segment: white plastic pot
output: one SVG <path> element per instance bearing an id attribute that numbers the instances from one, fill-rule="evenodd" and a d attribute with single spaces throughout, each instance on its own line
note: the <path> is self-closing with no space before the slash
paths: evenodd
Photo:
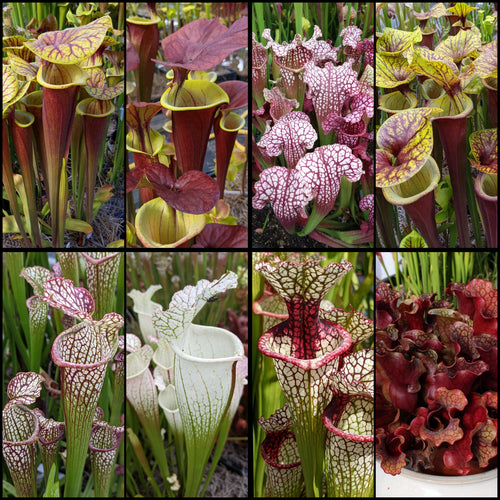
<path id="1" fill-rule="evenodd" d="M 497 469 L 492 470 L 482 473 L 466 476 L 439 476 L 415 472 L 407 469 L 402 469 L 401 474 L 393 476 L 384 472 L 380 465 L 380 460 L 376 459 L 376 497 L 473 497 L 477 498 L 488 497 L 497 497 Z"/>

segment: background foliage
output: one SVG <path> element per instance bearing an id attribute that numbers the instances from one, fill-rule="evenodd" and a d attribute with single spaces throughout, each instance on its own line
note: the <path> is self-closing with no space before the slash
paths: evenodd
<path id="1" fill-rule="evenodd" d="M 414 294 L 418 296 L 423 293 L 438 293 L 437 297 L 444 297 L 445 291 L 449 283 L 453 282 L 466 283 L 474 278 L 480 278 L 485 279 L 493 283 L 495 288 L 497 287 L 497 252 L 438 252 L 421 251 L 417 252 L 390 252 L 383 253 L 385 261 L 392 256 L 396 270 L 394 277 L 389 279 L 392 286 L 403 290 L 403 294 L 409 295 Z M 384 266 L 380 253 L 379 260 Z M 377 280 L 381 278 L 377 276 Z"/>

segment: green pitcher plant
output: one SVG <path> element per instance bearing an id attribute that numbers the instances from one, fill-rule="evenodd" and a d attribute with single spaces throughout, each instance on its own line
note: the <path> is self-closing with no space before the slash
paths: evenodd
<path id="1" fill-rule="evenodd" d="M 238 338 L 230 332 L 221 328 L 192 324 L 193 319 L 210 298 L 226 290 L 237 286 L 237 274 L 230 272 L 212 282 L 201 279 L 194 288 L 189 286 L 172 297 L 169 309 L 165 311 L 156 311 L 153 315 L 153 323 L 158 334 L 167 339 L 174 353 L 174 379 L 180 416 L 182 421 L 186 450 L 186 463 L 185 496 L 197 496 L 209 457 L 220 430 L 221 423 L 229 409 L 236 382 L 236 362 L 243 359 L 243 346 Z"/>
<path id="2" fill-rule="evenodd" d="M 266 488 L 266 496 L 273 497 L 294 498 L 300 496 L 304 488 L 304 479 L 298 450 L 295 435 L 292 430 L 292 420 L 286 404 L 283 408 L 279 409 L 267 419 L 260 417 L 258 423 L 267 434 L 261 446 L 261 452 L 266 464 L 267 475 Z"/>
<path id="3" fill-rule="evenodd" d="M 118 428 L 110 425 L 104 421 L 100 421 L 92 428 L 89 442 L 90 456 L 95 484 L 94 490 L 95 492 L 95 497 L 108 497 L 110 480 L 117 451 L 124 430 L 123 426 Z"/>
<path id="4" fill-rule="evenodd" d="M 154 353 L 152 347 L 147 344 L 141 347 L 141 341 L 133 335 L 127 334 L 127 350 L 131 352 L 127 355 L 126 370 L 126 392 L 127 400 L 137 415 L 148 440 L 152 447 L 154 455 L 164 481 L 168 484 L 167 479 L 170 475 L 166 455 L 162 443 L 157 389 L 149 365 Z M 171 497 L 170 489 L 168 491 Z"/>
<path id="5" fill-rule="evenodd" d="M 7 387 L 7 393 L 9 400 L 3 410 L 2 417 L 3 439 L 3 454 L 11 475 L 17 495 L 21 497 L 37 497 L 36 479 L 37 453 L 36 444 L 40 431 L 40 425 L 36 413 L 28 407 L 40 396 L 42 377 L 34 372 L 20 372 L 9 383 Z"/>
<path id="6" fill-rule="evenodd" d="M 68 447 L 66 460 L 67 470 L 65 490 L 65 496 L 77 496 L 80 492 L 81 483 L 95 411 L 104 380 L 107 364 L 113 357 L 118 346 L 118 333 L 123 324 L 123 317 L 116 313 L 108 313 L 98 322 L 91 317 L 94 311 L 94 300 L 86 289 L 74 287 L 73 282 L 62 278 L 53 278 L 45 283 L 43 300 L 53 307 L 61 309 L 68 315 L 81 321 L 59 335 L 54 342 L 52 349 L 52 356 L 55 363 L 61 368 L 62 376 L 61 384 L 62 400 L 65 415 L 66 437 Z"/>
<path id="7" fill-rule="evenodd" d="M 131 290 L 128 294 L 134 302 L 133 311 L 138 315 L 139 327 L 144 343 L 151 343 L 151 338 L 155 336 L 155 332 L 152 321 L 152 315 L 156 307 L 161 309 L 161 305 L 153 301 L 152 296 L 163 287 L 160 285 L 152 285 L 144 292 L 137 290 Z"/>
<path id="8" fill-rule="evenodd" d="M 219 245 L 241 247 L 247 239 L 247 231 L 245 227 L 235 225 L 235 218 L 229 215 L 230 206 L 221 200 L 207 213 L 191 214 L 175 208 L 161 197 L 157 197 L 146 202 L 137 210 L 135 225 L 135 235 L 145 247 L 153 248 L 188 247 L 195 241 L 194 247 L 218 247 Z M 196 182 L 182 194 L 182 204 L 193 200 L 192 206 L 205 203 L 202 198 L 196 199 Z M 181 177 L 190 177 L 192 181 L 199 174 L 206 176 L 201 172 L 193 172 L 185 174 Z M 216 197 L 217 186 L 214 181 L 214 192 Z M 166 170 L 163 166 L 159 166 L 160 169 Z"/>
<path id="9" fill-rule="evenodd" d="M 102 319 L 106 312 L 114 310 L 116 298 L 115 290 L 117 283 L 122 254 L 117 252 L 82 252 L 81 254 L 85 260 L 85 266 L 89 292 L 93 298 L 95 307 L 93 317 L 96 321 Z"/>
<path id="10" fill-rule="evenodd" d="M 90 442 L 93 484 L 96 496 L 107 496 L 113 472 L 119 437 L 118 430 L 104 421 L 104 412 L 97 405 L 102 394 L 108 364 L 114 356 L 113 398 L 101 400 L 110 410 L 109 419 L 113 422 L 119 421 L 123 399 L 123 384 L 119 385 L 120 358 L 114 355 L 119 345 L 118 333 L 123 325 L 123 317 L 111 311 L 116 307 L 113 301 L 102 299 L 106 288 L 114 299 L 120 255 L 94 253 L 82 257 L 92 261 L 86 272 L 86 285 L 96 293 L 96 301 L 86 288 L 76 287 L 72 279 L 60 278 L 61 270 L 68 275 L 75 276 L 74 267 L 79 268 L 78 257 L 66 259 L 59 257 L 63 265 L 56 265 L 53 273 L 41 265 L 22 269 L 20 276 L 30 284 L 35 294 L 25 302 L 29 310 L 30 351 L 38 351 L 38 356 L 30 356 L 30 365 L 38 372 L 20 372 L 11 380 L 7 392 L 12 401 L 4 409 L 4 454 L 6 458 L 11 447 L 24 463 L 21 474 L 17 465 L 9 466 L 17 495 L 37 497 L 36 481 L 32 482 L 32 466 L 36 471 L 37 455 L 28 444 L 31 442 L 27 432 L 34 433 L 33 444 L 39 443 L 44 470 L 45 491 L 59 491 L 58 446 L 64 433 L 66 449 L 64 497 L 77 497 L 81 495 L 81 485 Z M 49 347 L 52 360 L 61 372 L 60 390 L 47 372 L 42 369 L 41 359 L 48 323 L 53 324 L 59 333 Z M 44 405 L 44 410 L 27 408 L 40 394 L 42 380 L 53 398 L 60 400 L 64 422 L 58 422 L 48 416 L 53 404 Z M 24 434 L 18 432 L 22 426 Z M 97 431 L 96 427 L 106 429 Z"/>
<path id="11" fill-rule="evenodd" d="M 48 304 L 42 300 L 43 292 L 43 284 L 49 279 L 53 277 L 53 273 L 44 267 L 38 266 L 23 269 L 20 276 L 25 278 L 28 283 L 33 287 L 34 293 L 25 303 L 29 310 L 30 326 L 30 350 L 32 354 L 30 361 L 30 369 L 36 373 L 39 372 L 41 353 L 44 341 L 44 336 L 49 308 Z"/>
<path id="12" fill-rule="evenodd" d="M 65 425 L 64 422 L 58 422 L 50 418 L 46 418 L 40 409 L 36 408 L 34 411 L 38 418 L 40 426 L 40 432 L 38 440 L 39 447 L 41 452 L 42 462 L 44 470 L 45 481 L 47 484 L 51 468 L 56 465 L 58 449 L 60 440 L 64 432 Z"/>
<path id="13" fill-rule="evenodd" d="M 206 219 L 204 214 L 190 214 L 175 210 L 166 202 L 160 198 L 154 198 L 141 206 L 136 215 L 136 231 L 138 239 L 147 247 L 167 248 L 176 247 L 187 247 L 189 242 L 202 231 L 206 224 Z"/>

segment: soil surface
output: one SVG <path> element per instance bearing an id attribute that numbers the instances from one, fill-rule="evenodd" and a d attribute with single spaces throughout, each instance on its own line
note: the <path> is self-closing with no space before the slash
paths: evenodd
<path id="1" fill-rule="evenodd" d="M 296 235 L 292 235 L 287 232 L 275 216 L 269 204 L 267 204 L 265 208 L 261 210 L 252 209 L 252 248 L 257 249 L 266 248 L 270 249 L 275 248 L 302 248 L 309 249 L 320 248 L 322 249 L 330 247 L 313 239 L 308 236 L 303 237 Z"/>
<path id="2" fill-rule="evenodd" d="M 238 440 L 239 441 L 227 441 L 220 459 L 213 474 L 204 496 L 212 498 L 248 498 L 249 485 L 248 470 L 248 447 L 246 442 Z M 157 484 L 163 489 L 162 479 L 158 467 L 154 473 Z M 140 491 L 143 496 L 151 498 L 150 488 L 148 486 L 148 491 Z M 207 473 L 211 465 L 211 458 L 206 466 Z M 175 472 L 172 468 L 170 472 Z M 205 475 L 202 484 L 205 480 L 206 474 Z"/>
<path id="3" fill-rule="evenodd" d="M 228 441 L 225 446 L 221 459 L 216 468 L 206 492 L 205 497 L 223 497 L 227 498 L 244 497 L 248 497 L 248 448 L 240 442 Z"/>

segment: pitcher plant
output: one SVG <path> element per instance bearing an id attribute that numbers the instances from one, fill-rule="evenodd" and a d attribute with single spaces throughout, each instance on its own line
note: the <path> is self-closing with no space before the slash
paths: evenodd
<path id="1" fill-rule="evenodd" d="M 303 237 L 305 242 L 311 238 L 332 247 L 355 245 L 367 246 L 373 242 L 373 226 L 359 205 L 361 199 L 373 193 L 373 161 L 371 148 L 373 111 L 374 49 L 371 24 L 371 6 L 363 6 L 356 14 L 349 4 L 351 19 L 344 24 L 343 7 L 337 4 L 324 5 L 290 4 L 286 6 L 252 6 L 255 18 L 252 51 L 254 58 L 252 72 L 254 98 L 253 107 L 253 138 L 255 150 L 252 169 L 254 184 L 253 208 L 260 210 L 270 208 L 287 233 Z"/>
<path id="2" fill-rule="evenodd" d="M 224 328 L 212 326 L 208 323 L 195 324 L 193 320 L 198 316 L 205 305 L 238 285 L 238 276 L 231 271 L 212 281 L 202 279 L 194 286 L 188 285 L 171 296 L 169 306 L 165 311 L 159 303 L 151 301 L 152 292 L 159 296 L 160 287 L 152 286 L 144 293 L 134 289 L 130 293 L 138 316 L 141 333 L 149 344 L 141 347 L 141 341 L 133 335 L 128 335 L 127 344 L 130 353 L 127 358 L 127 398 L 141 424 L 151 450 L 163 476 L 163 489 L 171 497 L 179 490 L 183 496 L 203 496 L 207 488 L 225 444 L 246 383 L 246 369 L 243 344 L 237 336 Z M 131 429 L 131 445 L 137 457 L 144 453 L 136 440 L 135 431 Z M 160 424 L 162 420 L 167 423 L 165 437 L 160 436 Z M 161 492 L 159 483 L 151 485 L 156 495 Z M 207 467 L 212 450 L 213 456 L 211 464 Z M 167 449 L 175 445 L 175 454 Z M 212 317 L 209 310 L 202 317 Z"/>
<path id="3" fill-rule="evenodd" d="M 496 122 L 496 97 L 497 63 L 495 53 L 497 45 L 495 34 L 497 29 L 496 19 L 492 16 L 494 4 L 485 4 L 481 9 L 462 3 L 449 5 L 439 3 L 425 13 L 415 4 L 396 7 L 394 22 L 389 22 L 389 7 L 378 9 L 376 19 L 378 33 L 376 72 L 380 106 L 381 137 L 395 115 L 408 114 L 410 108 L 428 110 L 432 129 L 427 126 L 417 133 L 423 143 L 433 138 L 432 157 L 439 169 L 442 179 L 435 188 L 435 198 L 421 199 L 420 204 L 426 204 L 427 227 L 437 224 L 438 239 L 432 236 L 410 215 L 411 221 L 398 216 L 401 212 L 386 205 L 381 201 L 379 224 L 380 243 L 386 246 L 397 246 L 405 235 L 411 231 L 412 222 L 430 246 L 462 247 L 491 245 L 491 235 L 480 225 L 480 216 L 474 194 L 474 186 L 480 186 L 479 176 L 469 167 L 475 163 L 468 158 L 474 136 L 492 128 Z M 396 148 L 402 134 L 389 138 L 385 137 L 386 146 Z M 443 23 L 449 25 L 449 30 L 442 30 Z M 481 207 L 482 199 L 478 194 L 478 201 Z"/>
<path id="4" fill-rule="evenodd" d="M 204 237 L 206 223 L 214 224 L 206 233 L 220 233 L 220 241 L 233 246 L 241 244 L 241 228 L 227 230 L 224 225 L 234 225 L 234 219 L 213 217 L 209 214 L 223 198 L 228 165 L 236 165 L 244 147 L 236 141 L 236 135 L 244 125 L 244 117 L 230 111 L 246 105 L 246 100 L 236 83 L 244 82 L 225 82 L 226 87 L 215 82 L 216 74 L 208 71 L 220 64 L 228 55 L 247 46 L 247 17 L 240 17 L 232 22 L 226 21 L 227 27 L 217 18 L 195 20 L 174 31 L 171 23 L 172 32 L 161 41 L 162 60 L 157 59 L 158 40 L 146 36 L 147 30 L 159 30 L 155 24 L 159 19 L 158 14 L 151 13 L 150 19 L 131 16 L 128 22 L 130 37 L 139 58 L 152 63 L 149 68 L 140 62 L 134 73 L 137 86 L 137 100 L 128 104 L 127 122 L 130 128 L 126 148 L 134 154 L 134 164 L 129 166 L 127 193 L 139 188 L 142 201 L 136 212 L 133 206 L 128 214 L 135 219 L 135 228 L 129 230 L 129 243 L 147 247 L 202 246 L 215 240 L 210 236 L 208 243 Z M 149 103 L 150 97 L 142 89 L 144 81 L 152 81 L 154 64 L 169 68 L 160 103 Z M 206 152 L 213 128 L 216 140 L 217 181 L 204 171 Z M 166 142 L 164 137 L 149 124 L 161 109 L 168 119 L 164 127 L 172 142 Z M 212 4 L 213 12 L 218 4 Z"/>
<path id="5" fill-rule="evenodd" d="M 110 484 L 116 489 L 115 469 L 114 465 L 119 438 L 113 445 L 110 438 L 91 437 L 93 426 L 108 426 L 106 420 L 121 414 L 123 403 L 123 384 L 121 394 L 111 394 L 111 388 L 120 393 L 120 384 L 112 384 L 120 375 L 107 374 L 107 367 L 118 347 L 118 333 L 123 325 L 123 316 L 112 311 L 119 303 L 108 302 L 100 304 L 101 318 L 94 318 L 96 302 L 87 288 L 75 286 L 73 280 L 61 277 L 61 267 L 57 261 L 52 272 L 42 265 L 23 268 L 17 282 L 11 277 L 10 284 L 17 295 L 26 288 L 26 281 L 33 289 L 33 295 L 26 300 L 26 305 L 17 309 L 17 313 L 28 315 L 29 308 L 28 342 L 25 348 L 21 337 L 17 341 L 19 350 L 26 355 L 20 364 L 17 359 L 7 358 L 16 367 L 29 363 L 38 373 L 17 371 L 8 386 L 7 393 L 10 399 L 4 410 L 4 452 L 17 493 L 21 496 L 38 497 L 36 475 L 31 473 L 38 465 L 36 440 L 40 448 L 43 465 L 45 491 L 59 492 L 61 462 L 58 451 L 59 442 L 65 442 L 64 485 L 64 497 L 80 497 L 86 460 L 89 455 L 89 441 L 96 450 L 109 450 L 107 459 L 93 460 L 92 473 L 95 495 L 108 497 Z M 88 270 L 81 283 L 94 290 L 96 296 L 105 295 L 106 290 L 115 296 L 119 287 L 116 271 L 102 265 L 98 271 Z M 65 273 L 73 275 L 72 266 L 79 266 L 78 259 L 63 259 Z M 41 399 L 33 411 L 29 407 L 40 395 L 42 381 L 48 394 Z M 99 255 L 104 262 L 110 262 L 120 254 Z M 24 462 L 21 471 L 14 461 L 10 464 L 8 458 L 11 449 L 16 462 Z M 12 304 L 4 301 L 8 315 Z M 22 284 L 22 289 L 16 288 L 15 282 Z M 58 415 L 64 418 L 63 422 L 57 421 Z M 99 286 L 90 285 L 95 279 Z M 36 350 L 36 356 L 27 354 Z"/>
<path id="6" fill-rule="evenodd" d="M 262 254 L 262 259 L 255 264 L 255 270 L 261 273 L 275 292 L 275 301 L 266 301 L 264 314 L 276 317 L 271 328 L 260 336 L 257 346 L 263 355 L 271 358 L 285 399 L 290 420 L 286 450 L 292 447 L 291 435 L 296 439 L 297 455 L 293 462 L 300 462 L 305 486 L 305 494 L 310 497 L 323 496 L 323 482 L 326 477 L 328 496 L 369 496 L 373 489 L 373 439 L 373 349 L 356 347 L 373 334 L 373 323 L 355 311 L 346 312 L 323 300 L 329 289 L 352 269 L 351 262 L 332 263 L 323 268 L 318 261 L 310 260 L 305 256 L 293 255 L 284 260 L 273 254 Z M 264 459 L 269 454 L 268 445 L 264 442 L 261 448 Z M 277 432 L 282 424 L 278 421 L 276 427 L 266 428 L 266 432 Z M 274 446 L 278 446 L 283 438 L 275 438 Z M 266 489 L 270 488 L 269 480 L 273 477 L 269 474 Z M 282 491 L 277 484 L 273 489 L 278 492 Z M 281 321 L 283 312 L 286 319 Z"/>
<path id="7" fill-rule="evenodd" d="M 66 245 L 65 230 L 77 231 L 89 234 L 93 232 L 91 224 L 101 205 L 111 197 L 112 186 L 104 186 L 94 195 L 98 167 L 103 164 L 102 147 L 108 128 L 107 117 L 116 110 L 112 103 L 123 90 L 123 82 L 116 81 L 117 71 L 104 72 L 108 69 L 103 58 L 118 41 L 105 34 L 114 28 L 111 15 L 99 15 L 92 9 L 86 22 L 82 23 L 77 17 L 70 18 L 75 27 L 58 30 L 52 14 L 38 21 L 46 27 L 42 32 L 30 31 L 4 38 L 8 58 L 3 70 L 4 88 L 8 89 L 3 98 L 4 142 L 11 134 L 14 156 L 22 172 L 22 180 L 18 179 L 17 195 L 12 188 L 12 177 L 16 175 L 11 166 L 12 160 L 5 157 L 9 151 L 8 143 L 4 143 L 4 179 L 14 220 L 7 216 L 4 220 L 4 232 L 21 233 L 25 246 L 47 247 L 51 241 L 53 248 L 60 248 Z M 17 196 L 23 201 L 22 215 L 17 208 Z M 115 78 L 113 85 L 107 81 L 112 72 Z M 83 209 L 84 195 L 87 201 L 85 213 Z M 86 117 L 80 123 L 79 114 Z M 67 171 L 71 166 L 71 178 Z"/>

